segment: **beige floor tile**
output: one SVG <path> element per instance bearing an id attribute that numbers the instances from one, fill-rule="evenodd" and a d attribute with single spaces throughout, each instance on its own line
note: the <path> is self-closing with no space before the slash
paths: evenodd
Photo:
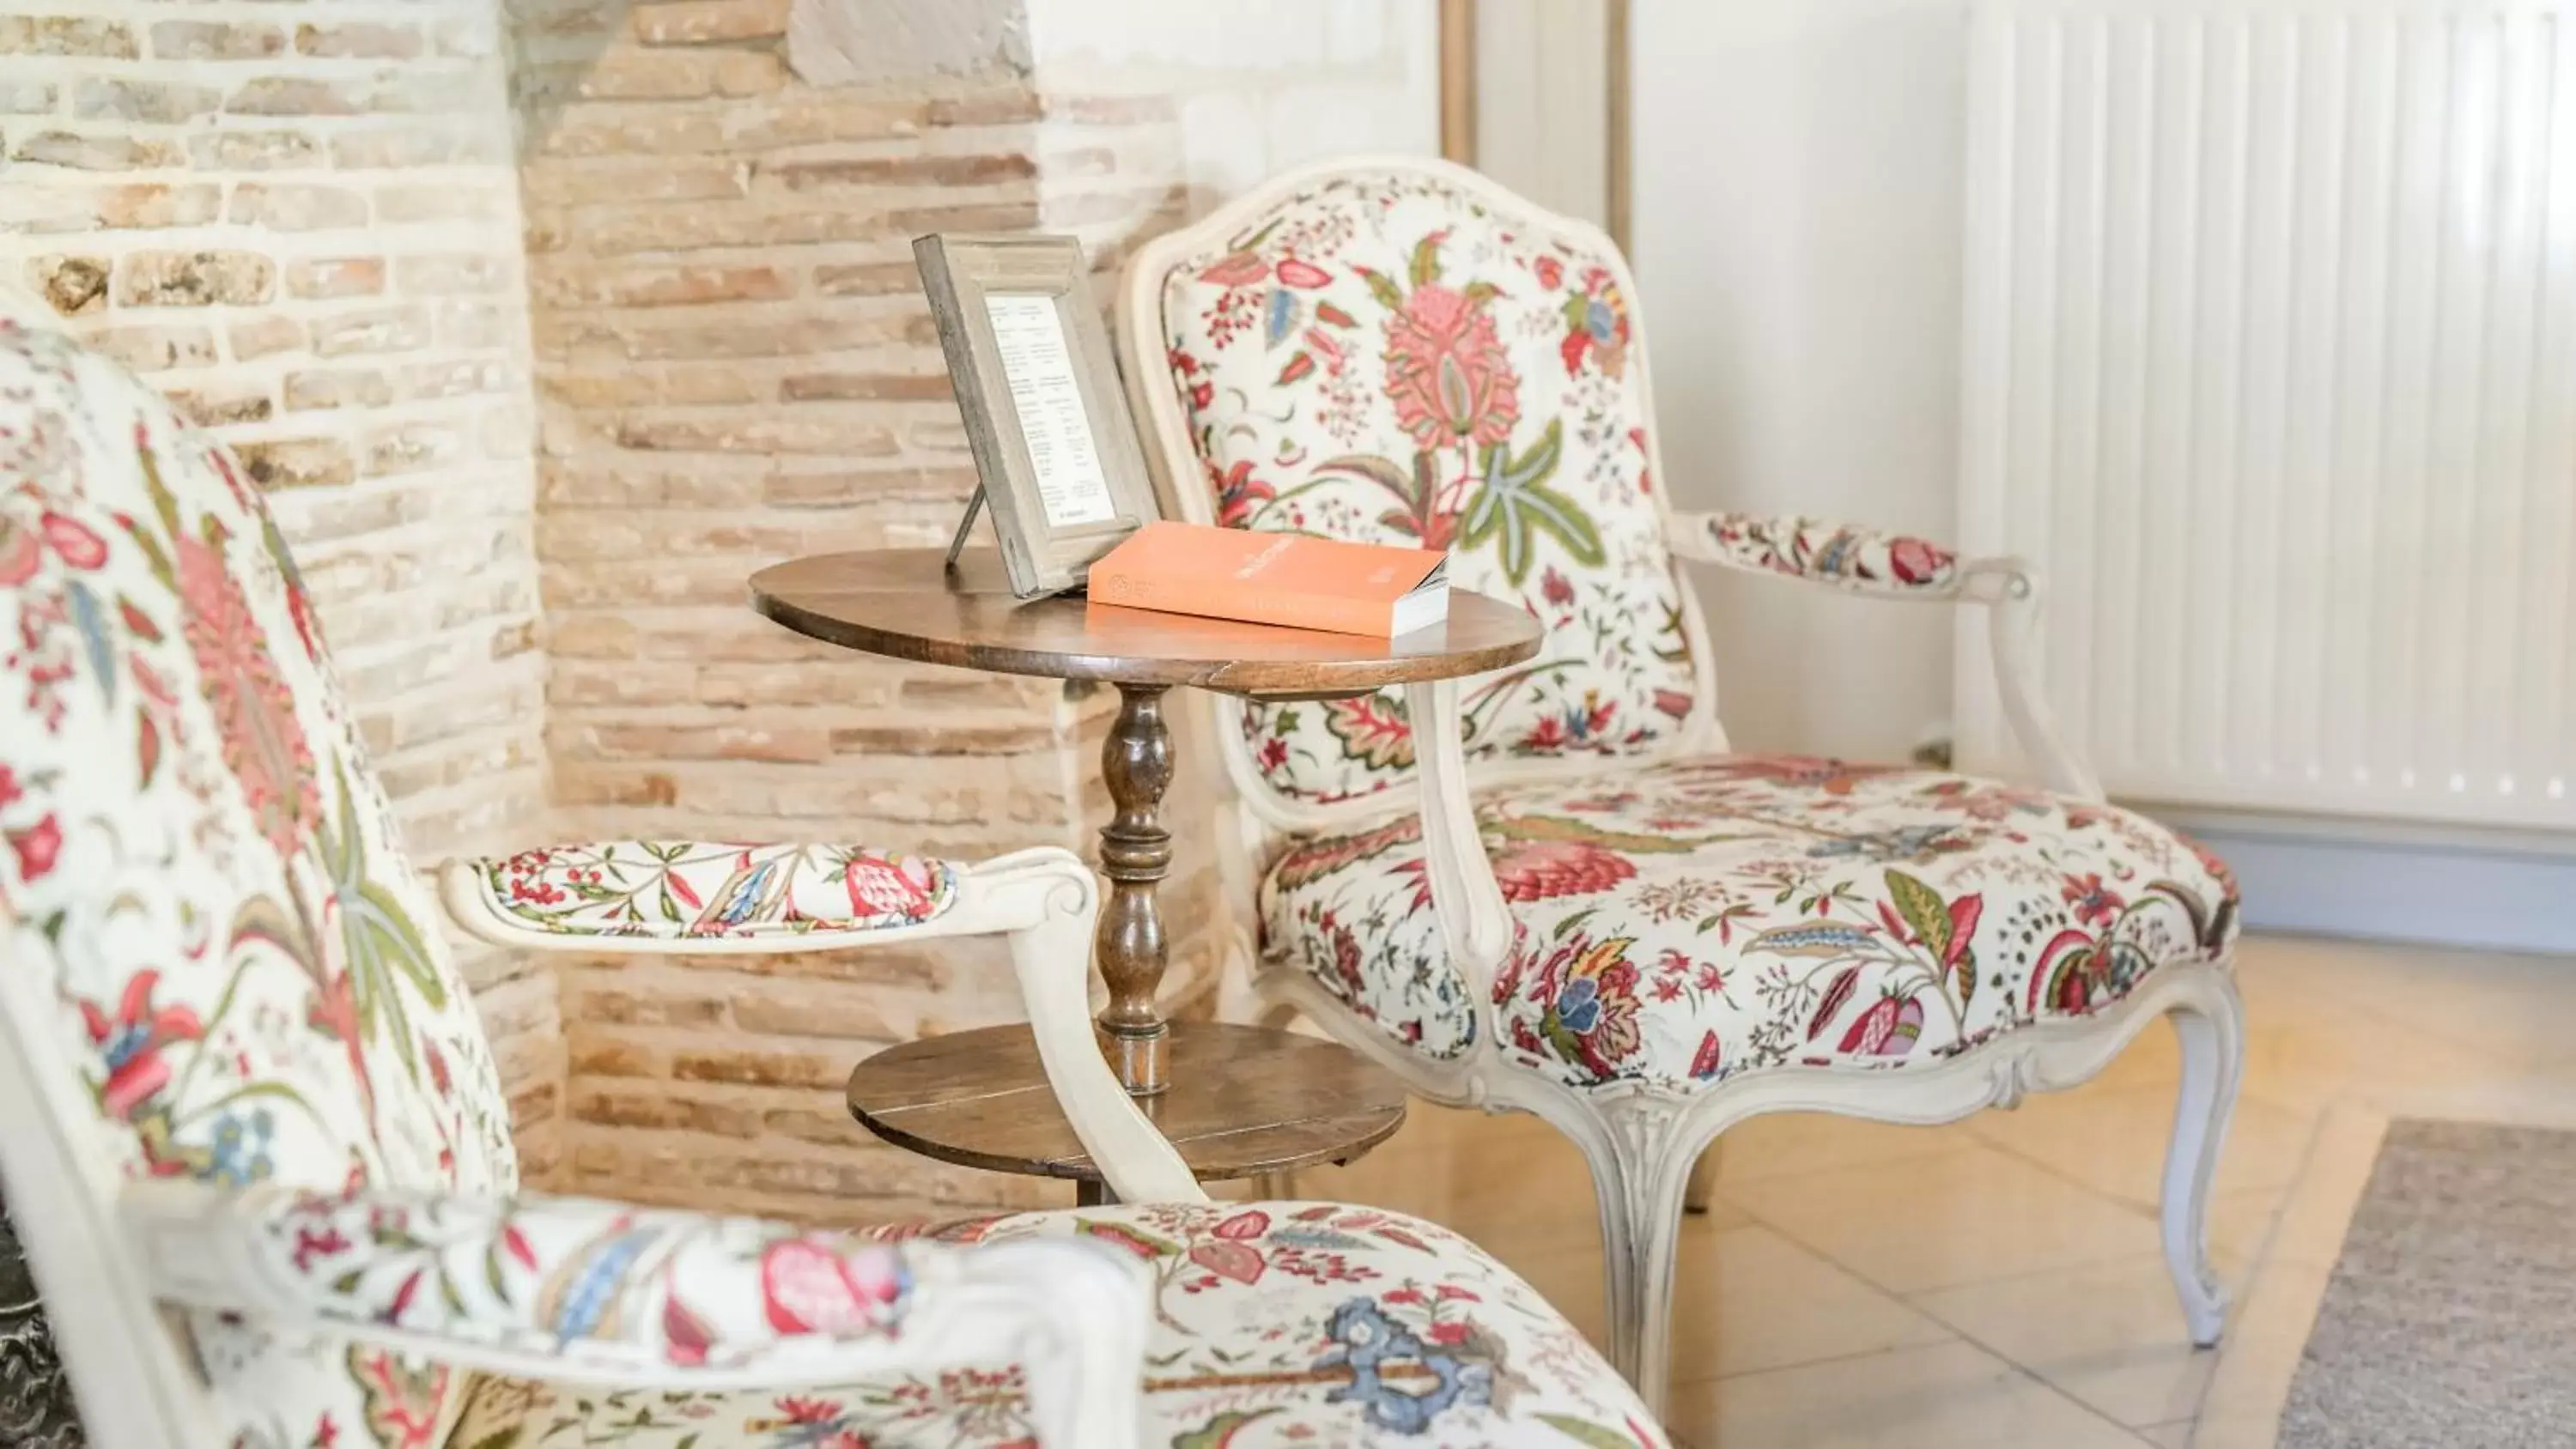
<path id="1" fill-rule="evenodd" d="M 1893 1125 L 1818 1113 L 1782 1113 L 1753 1118 L 1730 1129 L 1718 1139 L 1720 1183 L 1735 1183 L 1821 1170 L 1883 1163 L 1970 1150 L 1978 1143 L 1964 1125 L 1928 1127 Z"/>
<path id="2" fill-rule="evenodd" d="M 2259 1260 L 2274 1233 L 2279 1211 L 2290 1187 L 2286 1186 L 2215 1194 L 2209 1206 L 2209 1235 L 2213 1262 L 2232 1285 L 2239 1282 Z"/>
<path id="3" fill-rule="evenodd" d="M 1971 1340 L 2051 1384 L 2106 1417 L 2136 1428 L 2195 1416 L 2209 1384 L 2218 1354 L 2192 1347 L 2171 1278 L 2161 1256 L 2004 1280 L 1915 1296 L 1910 1302 Z"/>
<path id="4" fill-rule="evenodd" d="M 2152 1216 L 2089 1191 L 1997 1149 L 1980 1146 L 1957 1153 L 1728 1185 L 1726 1191 L 1759 1219 L 1883 1289 L 1903 1294 L 2154 1253 L 2158 1242 Z"/>
<path id="5" fill-rule="evenodd" d="M 2106 1091 L 2091 1087 L 2029 1099 L 2018 1110 L 1983 1113 L 1969 1124 L 1978 1137 L 2106 1194 L 2152 1210 L 2160 1203 L 2162 1173 L 2175 1115 L 2174 1089 L 2168 1086 Z M 2256 1098 L 2239 1096 L 2215 1187 L 2217 1191 L 2282 1187 L 2294 1178 L 2313 1125 L 2307 1118 Z"/>
<path id="6" fill-rule="evenodd" d="M 1669 1416 L 1676 1434 L 1705 1449 L 1970 1449 L 2027 1446 L 2037 1449 L 2139 1449 L 2137 1438 L 1999 1359 L 1966 1344 L 1949 1343 L 1679 1386 Z"/>
<path id="7" fill-rule="evenodd" d="M 1714 1234 L 1705 1247 L 1686 1241 L 1676 1282 L 1674 1378 L 1678 1381 L 1734 1375 L 1939 1342 L 1953 1337 L 1946 1329 L 1897 1299 L 1880 1292 L 1768 1228 L 1753 1226 Z"/>
<path id="8" fill-rule="evenodd" d="M 2331 1273 L 2331 1264 L 2280 1262 L 2265 1264 L 2243 1310 L 2237 1315 L 2204 1402 L 2194 1442 L 2196 1449 L 2273 1449 L 2288 1393 Z"/>
<path id="9" fill-rule="evenodd" d="M 2557 1026 L 2566 1009 L 2576 1006 L 2576 974 L 2567 971 L 2565 956 L 2515 955 L 2313 938 L 2262 938 L 2256 949 L 2257 968 L 2270 984 L 2310 991 L 2399 1027 L 2525 1067 L 2576 1065 L 2576 1040 Z"/>
<path id="10" fill-rule="evenodd" d="M 2138 1432 L 2140 1437 L 2158 1449 L 2191 1449 L 2196 1423 L 2186 1420 L 2152 1427 Z"/>
<path id="11" fill-rule="evenodd" d="M 2200 1417 L 2195 1449 L 2272 1449 L 2283 1407 L 2353 1213 L 2364 1190 L 2387 1124 L 2384 1117 L 2363 1108 L 2339 1108 L 2325 1117 L 2307 1167 L 2282 1206 L 2262 1262 L 2232 1321 Z"/>

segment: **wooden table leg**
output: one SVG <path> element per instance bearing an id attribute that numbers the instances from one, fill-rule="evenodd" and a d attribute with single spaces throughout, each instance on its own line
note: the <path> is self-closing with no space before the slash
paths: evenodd
<path id="1" fill-rule="evenodd" d="M 1163 686 L 1120 684 L 1121 707 L 1103 746 L 1102 769 L 1116 812 L 1101 832 L 1100 863 L 1111 884 L 1097 926 L 1096 955 L 1110 998 L 1097 1023 L 1103 1050 L 1125 1087 L 1137 1097 L 1158 1093 L 1168 1088 L 1166 1041 L 1169 1029 L 1156 1006 L 1156 993 L 1169 961 L 1157 896 L 1172 859 L 1171 838 L 1159 819 L 1159 807 L 1173 774 L 1171 737 L 1162 713 Z"/>

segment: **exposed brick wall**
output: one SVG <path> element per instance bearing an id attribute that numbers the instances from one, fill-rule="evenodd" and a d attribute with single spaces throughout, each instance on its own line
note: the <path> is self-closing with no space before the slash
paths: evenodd
<path id="1" fill-rule="evenodd" d="M 748 611 L 743 580 L 761 566 L 812 551 L 943 544 L 975 482 L 972 464 L 908 245 L 926 230 L 1014 231 L 1048 224 L 1066 176 L 1108 174 L 1115 150 L 1062 142 L 1027 78 L 1004 67 L 895 85 L 811 86 L 785 63 L 788 7 L 765 0 L 688 0 L 623 9 L 576 0 L 526 0 L 514 7 L 540 432 L 538 545 L 553 652 L 548 731 L 559 826 L 580 833 L 842 838 L 972 857 L 1048 842 L 1087 849 L 1106 808 L 1095 764 L 1113 693 L 1070 698 L 1062 685 L 866 659 L 800 639 Z M 1063 1186 L 946 1169 L 873 1142 L 840 1104 L 848 1068 L 889 1042 L 1021 1016 L 1004 953 L 990 943 L 838 958 L 577 964 L 565 972 L 570 1185 L 586 1190 L 843 1222 L 947 1206 L 1061 1201 Z M 1186 949 L 1170 980 L 1177 995 L 1207 995 L 1208 852 L 1172 899 Z"/>
<path id="2" fill-rule="evenodd" d="M 531 440 L 519 218 L 496 9 L 493 2 L 155 5 L 37 0 L 0 19 L 0 269 L 47 299 L 71 327 L 144 372 L 199 423 L 226 436 L 264 487 L 299 555 L 346 682 L 415 854 L 424 861 L 514 838 L 545 806 Z M 460 944 L 512 1092 L 529 1176 L 544 1181 L 558 1156 L 563 1052 L 553 980 L 529 961 Z"/>
<path id="3" fill-rule="evenodd" d="M 950 54 L 873 43 L 896 0 L 200 0 L 34 0 L 35 14 L 0 16 L 0 273 L 25 281 L 95 344 L 135 364 L 240 450 L 295 541 L 416 853 L 425 860 L 585 833 L 841 838 L 975 857 L 1042 842 L 1089 849 L 1108 808 L 1096 764 L 1115 693 L 862 659 L 795 638 L 744 607 L 747 573 L 811 550 L 943 543 L 974 476 L 908 247 L 923 230 L 1073 230 L 1091 246 L 1100 302 L 1131 247 L 1321 137 L 1366 133 L 1411 72 L 1354 13 L 1321 38 L 1302 4 L 1265 0 L 1240 54 L 1169 51 L 1168 37 L 1223 44 L 1186 0 L 977 1 Z M 999 943 L 811 958 L 576 961 L 552 970 L 471 948 L 464 955 L 511 1080 L 532 1180 L 631 1197 L 852 1222 L 941 1207 L 1061 1201 L 1063 1187 L 941 1168 L 867 1140 L 839 1103 L 848 1066 L 885 1044 L 1021 1014 Z M 1219 936 L 1209 750 L 1193 708 L 1176 710 L 1184 771 L 1166 814 L 1180 840 L 1167 906 L 1175 1008 L 1207 1009 Z M 810 85 L 790 65 L 788 31 L 834 4 L 829 72 L 862 84 Z M 1037 33 L 1081 51 L 1050 80 Z"/>

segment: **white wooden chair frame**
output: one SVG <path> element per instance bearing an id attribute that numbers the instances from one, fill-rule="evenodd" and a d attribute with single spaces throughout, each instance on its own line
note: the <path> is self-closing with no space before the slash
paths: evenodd
<path id="1" fill-rule="evenodd" d="M 175 1305 L 242 1313 L 278 1333 L 302 1332 L 425 1354 L 474 1371 L 636 1388 L 793 1388 L 990 1359 L 998 1348 L 1022 1362 L 1042 1444 L 1127 1449 L 1136 1443 L 1150 1309 L 1143 1280 L 1111 1257 L 1065 1242 L 1006 1243 L 945 1255 L 918 1289 L 900 1335 L 811 1343 L 750 1369 L 691 1369 L 604 1352 L 534 1352 L 317 1316 L 308 1299 L 266 1272 L 252 1242 L 257 1207 L 279 1194 L 182 1180 L 134 1181 L 112 1190 L 115 1213 L 99 1214 L 99 1184 L 117 1180 L 91 1135 L 70 1129 L 93 1120 L 92 1104 L 60 1099 L 78 1073 L 55 1069 L 56 1038 L 29 1026 L 60 1006 L 30 992 L 37 973 L 12 971 L 0 959 L 0 1169 L 56 1341 L 62 1345 L 89 1442 L 104 1449 L 160 1449 L 197 1443 L 210 1423 L 202 1384 L 171 1350 L 161 1315 Z M 1087 995 L 1089 949 L 1099 898 L 1092 871 L 1070 852 L 1049 847 L 1000 857 L 966 870 L 954 906 L 920 926 L 814 933 L 792 939 L 616 938 L 533 929 L 484 905 L 467 862 L 447 862 L 440 887 L 447 909 L 471 935 L 513 948 L 588 954 L 779 954 L 982 935 L 1005 935 L 1042 1061 L 1071 1124 L 1117 1194 L 1126 1202 L 1207 1202 L 1179 1155 L 1121 1090 L 1093 1039 Z"/>
<path id="2" fill-rule="evenodd" d="M 1892 1123 L 1932 1125 L 2018 1102 L 2028 1091 L 2069 1089 L 2095 1076 L 2154 1018 L 2172 1017 L 2182 1049 L 2182 1081 L 2163 1183 L 2162 1244 L 2196 1345 L 2218 1341 L 2227 1301 L 2206 1252 L 2207 1198 L 2235 1098 L 2243 1058 L 2241 1008 L 2227 960 L 2161 967 L 2119 1005 L 2080 1021 L 2043 1022 L 2005 1035 L 1942 1064 L 1898 1072 L 1754 1071 L 1689 1094 L 1632 1082 L 1581 1091 L 1506 1062 L 1490 983 L 1513 943 L 1513 921 L 1478 837 L 1470 789 L 1600 773 L 1599 759 L 1467 764 L 1459 732 L 1456 682 L 1409 686 L 1430 892 L 1443 943 L 1482 1019 L 1470 1050 L 1445 1061 L 1410 1053 L 1284 958 L 1264 956 L 1254 945 L 1259 880 L 1279 850 L 1300 832 L 1354 829 L 1408 808 L 1400 793 L 1321 806 L 1281 800 L 1232 743 L 1236 702 L 1207 699 L 1233 799 L 1237 830 L 1219 832 L 1232 922 L 1230 972 L 1243 968 L 1262 1003 L 1302 1013 L 1336 1039 L 1396 1073 L 1416 1095 L 1446 1105 L 1534 1113 L 1564 1132 L 1584 1153 L 1594 1177 L 1603 1233 L 1611 1359 L 1659 1414 L 1665 1409 L 1675 1248 L 1693 1166 L 1730 1125 L 1767 1112 L 1817 1111 Z M 1164 363 L 1163 281 L 1177 263 L 1223 242 L 1297 192 L 1338 173 L 1411 173 L 1466 192 L 1527 229 L 1550 230 L 1608 264 L 1626 297 L 1640 297 L 1619 249 L 1593 226 L 1552 215 L 1472 171 L 1423 157 L 1371 156 L 1313 165 L 1275 177 L 1196 223 L 1147 242 L 1132 259 L 1119 290 L 1117 328 L 1123 368 L 1165 513 L 1202 525 L 1216 522 L 1181 404 Z M 2001 704 L 2018 741 L 2052 791 L 2098 802 L 2103 795 L 2091 772 L 2060 736 L 2032 677 L 2030 641 L 2041 603 L 2037 578 L 2023 561 L 2007 558 L 1964 562 L 1956 589 L 1915 597 L 1987 607 Z M 1690 715 L 1666 747 L 1636 763 L 1726 752 L 1703 609 L 1687 578 L 1678 580 L 1699 680 Z M 1707 543 L 1702 518 L 1675 514 L 1657 489 L 1667 547 L 1678 557 L 1731 565 Z M 1643 306 L 1631 305 L 1631 360 L 1646 398 L 1648 463 L 1654 477 L 1667 478 L 1654 423 Z"/>

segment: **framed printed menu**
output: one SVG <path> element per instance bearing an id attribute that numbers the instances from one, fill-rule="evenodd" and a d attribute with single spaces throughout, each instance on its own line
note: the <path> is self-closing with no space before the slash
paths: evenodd
<path id="1" fill-rule="evenodd" d="M 1101 315 L 1090 299 L 1079 242 L 1066 236 L 969 236 L 936 234 L 915 239 L 914 249 L 1012 588 L 1023 599 L 1078 587 L 1088 565 L 1157 514 L 1139 443 L 1117 375 Z"/>

